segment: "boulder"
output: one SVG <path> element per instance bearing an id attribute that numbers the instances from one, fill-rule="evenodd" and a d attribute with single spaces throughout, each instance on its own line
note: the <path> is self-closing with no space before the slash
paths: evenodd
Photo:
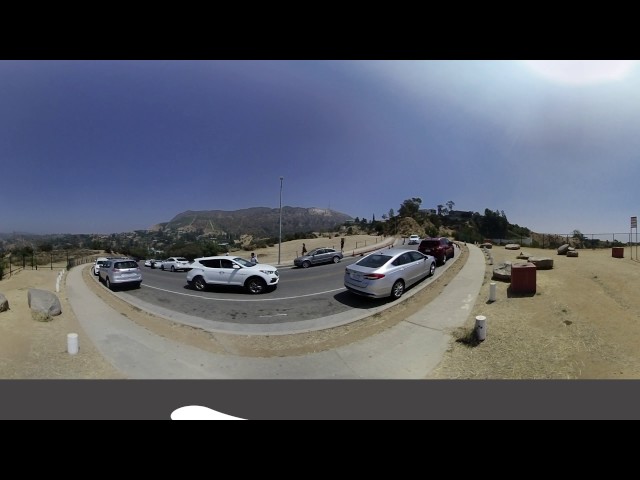
<path id="1" fill-rule="evenodd" d="M 562 246 L 558 247 L 557 251 L 558 255 L 565 255 L 570 247 L 570 245 L 568 244 L 563 244 Z"/>
<path id="2" fill-rule="evenodd" d="M 494 268 L 493 273 L 492 279 L 504 281 L 509 282 L 511 281 L 511 269 L 512 265 L 511 262 L 505 262 L 500 264 Z"/>
<path id="3" fill-rule="evenodd" d="M 3 312 L 9 310 L 9 305 L 8 301 L 5 296 L 1 293 L 0 294 L 0 312 Z"/>
<path id="4" fill-rule="evenodd" d="M 517 255 L 517 259 L 521 259 L 528 260 L 531 256 L 531 255 L 524 252 L 520 252 L 518 256 Z"/>
<path id="5" fill-rule="evenodd" d="M 492 246 L 494 246 L 490 243 L 484 243 L 480 245 L 481 248 L 490 249 L 492 249 Z"/>
<path id="6" fill-rule="evenodd" d="M 566 255 L 568 257 L 578 257 L 578 251 L 574 249 L 575 250 L 569 250 Z"/>
<path id="7" fill-rule="evenodd" d="M 28 304 L 31 310 L 32 317 L 34 320 L 44 322 L 51 321 L 53 316 L 62 314 L 60 301 L 54 293 L 48 291 L 36 289 L 28 289 Z"/>
<path id="8" fill-rule="evenodd" d="M 518 250 L 522 247 L 518 244 L 508 244 L 503 247 L 507 250 Z"/>
<path id="9" fill-rule="evenodd" d="M 543 270 L 552 269 L 553 267 L 553 259 L 552 259 L 548 257 L 531 257 L 527 260 L 531 263 L 535 264 L 537 270 Z"/>

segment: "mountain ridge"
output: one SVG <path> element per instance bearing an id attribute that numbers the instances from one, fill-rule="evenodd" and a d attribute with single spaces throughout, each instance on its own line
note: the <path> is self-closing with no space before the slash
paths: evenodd
<path id="1" fill-rule="evenodd" d="M 154 231 L 176 230 L 184 232 L 213 235 L 222 237 L 249 234 L 261 237 L 275 237 L 279 235 L 280 223 L 280 209 L 267 207 L 250 207 L 245 209 L 231 210 L 188 210 L 175 215 L 171 220 L 154 225 L 148 229 Z M 282 211 L 282 235 L 304 231 L 319 231 L 331 229 L 353 219 L 350 215 L 326 208 L 310 207 L 299 207 L 283 206 Z"/>

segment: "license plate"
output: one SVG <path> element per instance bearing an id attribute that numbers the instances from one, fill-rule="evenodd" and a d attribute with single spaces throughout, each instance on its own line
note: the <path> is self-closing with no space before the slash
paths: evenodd
<path id="1" fill-rule="evenodd" d="M 361 281 L 362 279 L 362 274 L 358 273 L 352 273 L 351 276 L 351 278 L 357 281 Z"/>

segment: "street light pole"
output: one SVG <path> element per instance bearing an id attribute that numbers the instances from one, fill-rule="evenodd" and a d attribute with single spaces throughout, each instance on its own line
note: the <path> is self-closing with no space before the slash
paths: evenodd
<path id="1" fill-rule="evenodd" d="M 278 258 L 278 265 L 280 265 L 281 261 L 281 254 L 282 232 L 282 192 L 283 178 L 284 177 L 280 176 L 280 199 L 279 222 L 279 235 Z"/>

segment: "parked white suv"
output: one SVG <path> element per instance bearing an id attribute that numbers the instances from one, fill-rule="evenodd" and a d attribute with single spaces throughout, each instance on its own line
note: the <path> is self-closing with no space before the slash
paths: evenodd
<path id="1" fill-rule="evenodd" d="M 186 271 L 191 268 L 190 262 L 186 258 L 182 257 L 170 257 L 167 259 L 162 261 L 160 268 L 162 270 L 169 270 L 173 272 L 181 270 Z"/>
<path id="2" fill-rule="evenodd" d="M 249 293 L 258 294 L 275 289 L 279 280 L 279 274 L 276 267 L 266 264 L 255 264 L 241 257 L 219 256 L 196 258 L 192 264 L 186 278 L 189 285 L 199 291 L 203 291 L 210 285 L 224 285 L 244 287 Z"/>
<path id="3" fill-rule="evenodd" d="M 420 243 L 420 237 L 417 235 L 410 235 L 408 243 L 409 245 L 418 244 Z"/>

